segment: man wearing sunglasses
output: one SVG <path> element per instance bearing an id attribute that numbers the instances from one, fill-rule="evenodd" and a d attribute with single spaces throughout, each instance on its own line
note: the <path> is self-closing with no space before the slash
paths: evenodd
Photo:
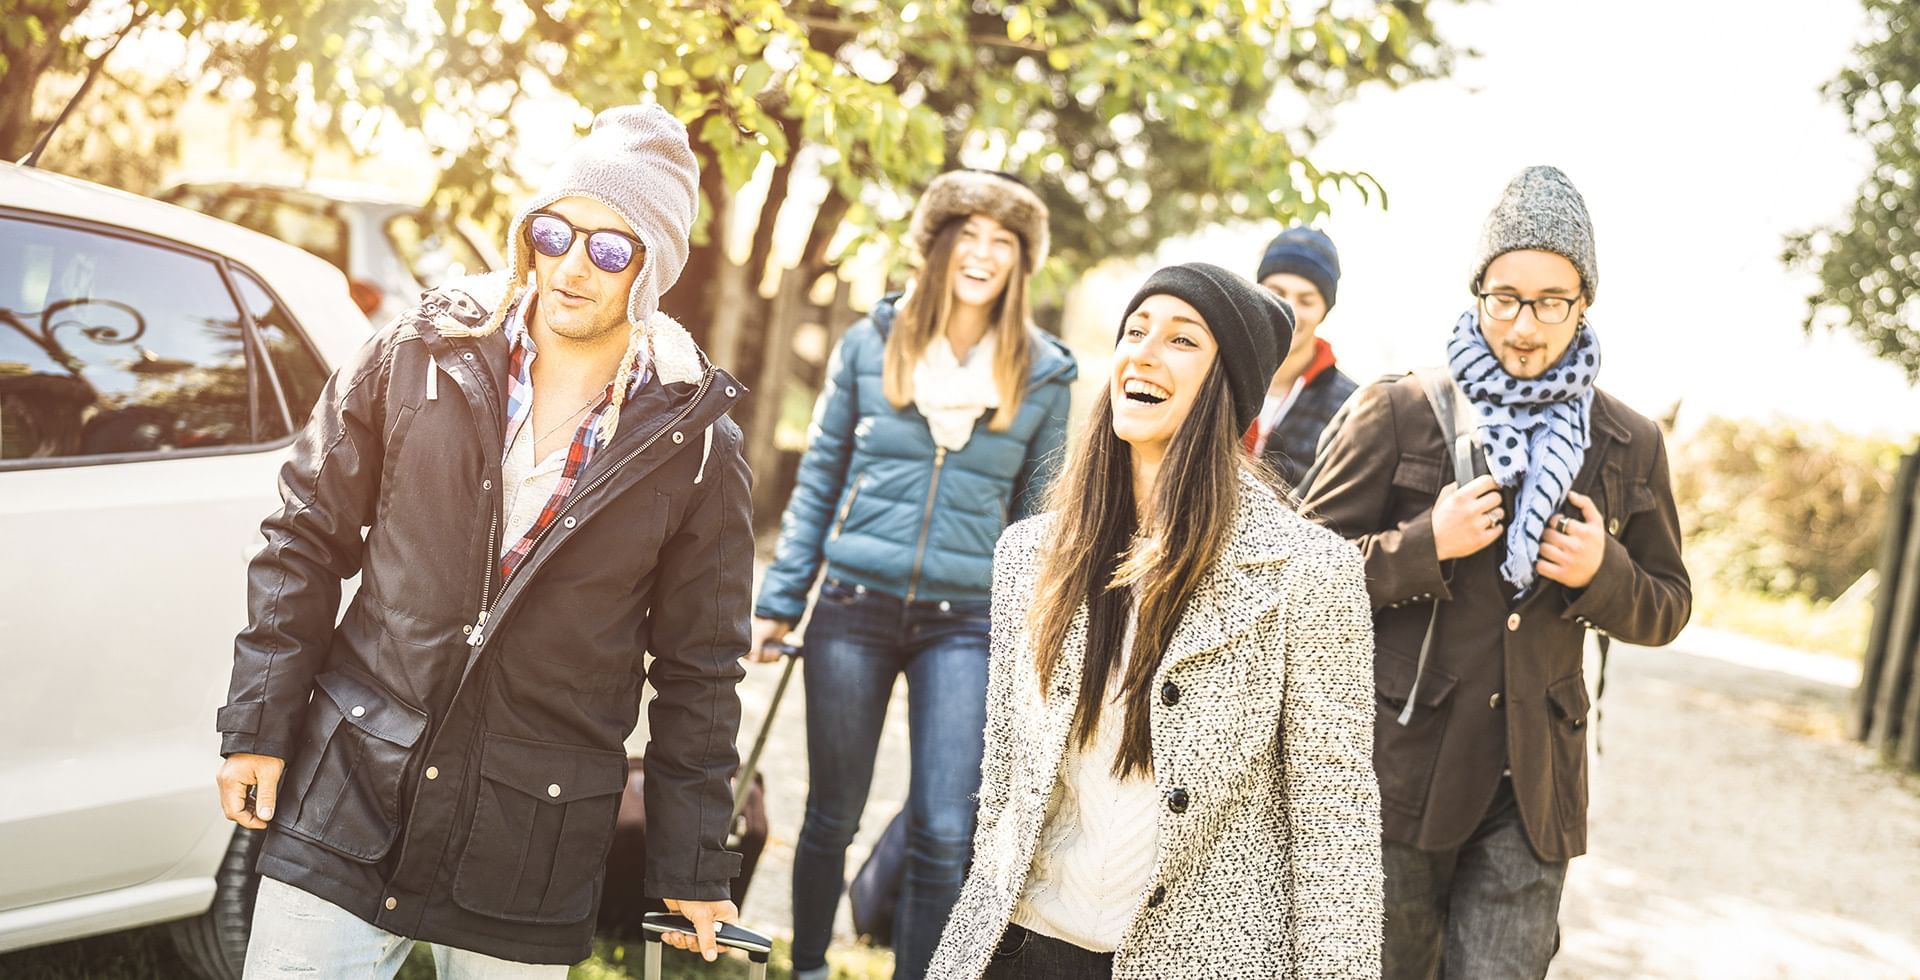
<path id="1" fill-rule="evenodd" d="M 698 196 L 698 171 L 682 123 L 655 105 L 603 111 L 511 226 L 508 271 L 433 289 L 336 372 L 281 474 L 284 508 L 262 524 L 267 546 L 250 566 L 250 624 L 237 639 L 229 701 L 217 714 L 226 760 L 217 778 L 228 817 L 266 832 L 246 976 L 392 976 L 416 940 L 431 941 L 443 977 L 561 977 L 589 952 L 605 859 L 628 770 L 622 741 L 636 725 L 643 683 L 653 687 L 645 783 L 649 851 L 644 889 L 694 920 L 710 957 L 715 923 L 736 915 L 727 895 L 740 858 L 725 850 L 751 576 L 749 477 L 729 409 L 744 392 L 658 304 L 685 267 Z M 343 580 L 359 573 L 359 590 L 335 625 Z"/>
<path id="2" fill-rule="evenodd" d="M 1583 667 L 1585 633 L 1608 635 L 1648 647 L 1670 642 L 1689 618 L 1691 599 L 1662 434 L 1655 424 L 1593 385 L 1601 366 L 1601 337 L 1587 315 L 1598 285 L 1593 233 L 1584 200 L 1562 172 L 1535 166 L 1515 177 L 1487 221 L 1469 280 L 1475 303 L 1452 326 L 1446 367 L 1361 388 L 1307 478 L 1302 508 L 1360 545 L 1375 613 L 1376 773 L 1381 785 L 1387 913 L 1382 967 L 1386 978 L 1540 978 L 1558 947 L 1557 911 L 1569 861 L 1586 850 L 1588 693 Z M 1477 477 L 1455 481 L 1455 446 L 1444 439 L 1436 413 L 1447 397 L 1428 398 L 1426 382 L 1451 395 L 1451 416 Z"/>

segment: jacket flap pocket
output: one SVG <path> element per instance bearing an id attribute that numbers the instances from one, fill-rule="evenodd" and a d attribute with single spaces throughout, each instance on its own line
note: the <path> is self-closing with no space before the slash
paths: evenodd
<path id="1" fill-rule="evenodd" d="M 1375 658 L 1375 675 L 1376 690 L 1379 695 L 1395 705 L 1404 705 L 1414 684 L 1418 666 L 1416 660 L 1382 649 Z M 1431 707 L 1441 704 L 1457 684 L 1457 677 L 1437 668 L 1430 659 L 1424 675 L 1419 680 L 1420 687 L 1416 700 L 1419 705 Z"/>
<path id="2" fill-rule="evenodd" d="M 1548 699 L 1560 717 L 1576 725 L 1582 724 L 1590 708 L 1590 703 L 1582 674 L 1574 674 L 1550 685 L 1546 692 Z"/>
<path id="3" fill-rule="evenodd" d="M 486 734 L 480 771 L 482 776 L 546 803 L 563 804 L 582 799 L 618 793 L 624 789 L 627 775 L 627 762 L 625 753 L 526 740 L 497 734 Z"/>
<path id="4" fill-rule="evenodd" d="M 315 682 L 332 699 L 347 722 L 383 740 L 410 747 L 415 744 L 427 725 L 426 714 L 392 696 L 378 685 L 364 678 L 342 670 L 333 670 L 317 675 Z"/>
<path id="5" fill-rule="evenodd" d="M 1628 509 L 1629 513 L 1651 510 L 1655 508 L 1657 504 L 1656 496 L 1645 482 L 1635 482 L 1631 485 L 1628 497 Z"/>
<path id="6" fill-rule="evenodd" d="M 1446 471 L 1440 462 L 1417 457 L 1406 456 L 1397 461 L 1391 480 L 1393 486 L 1428 493 L 1438 493 L 1444 484 Z"/>

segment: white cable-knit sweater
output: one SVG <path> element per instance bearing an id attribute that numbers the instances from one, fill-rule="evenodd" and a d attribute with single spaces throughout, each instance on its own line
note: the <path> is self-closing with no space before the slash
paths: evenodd
<path id="1" fill-rule="evenodd" d="M 1121 780 L 1112 773 L 1124 731 L 1124 705 L 1117 699 L 1119 683 L 1113 682 L 1115 698 L 1110 698 L 1088 746 L 1068 749 L 1048 805 L 1046 821 L 1030 867 L 1025 888 L 1012 920 L 1023 927 L 1101 953 L 1116 949 L 1152 877 L 1158 842 L 1159 795 L 1150 775 L 1137 774 Z M 1121 649 L 1132 650 L 1135 625 L 1131 617 Z"/>

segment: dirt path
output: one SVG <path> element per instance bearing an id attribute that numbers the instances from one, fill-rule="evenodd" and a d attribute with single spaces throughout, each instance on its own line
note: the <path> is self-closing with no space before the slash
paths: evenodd
<path id="1" fill-rule="evenodd" d="M 1604 745 L 1594 776 L 1591 852 L 1573 864 L 1563 911 L 1564 946 L 1551 975 L 1556 980 L 1608 978 L 1920 978 L 1920 781 L 1882 769 L 1842 733 L 1852 687 L 1847 664 L 1806 657 L 1777 657 L 1738 639 L 1695 630 L 1666 651 L 1615 647 L 1601 728 Z M 805 800 L 804 695 L 797 670 L 764 761 L 773 833 L 744 910 L 748 924 L 781 932 L 790 928 L 789 872 Z M 866 816 L 848 863 L 853 872 L 907 792 L 904 682 L 897 691 Z M 764 714 L 779 671 L 771 665 L 755 667 L 744 687 L 743 751 Z M 851 939 L 849 919 L 842 905 L 841 939 Z"/>
<path id="2" fill-rule="evenodd" d="M 1863 749 L 1842 736 L 1852 689 L 1846 666 L 1805 657 L 1778 657 L 1737 639 L 1695 630 L 1666 651 L 1617 647 L 1604 703 L 1603 748 L 1594 777 L 1590 854 L 1573 862 L 1562 918 L 1565 941 L 1553 978 L 1920 978 L 1920 781 L 1877 767 Z"/>

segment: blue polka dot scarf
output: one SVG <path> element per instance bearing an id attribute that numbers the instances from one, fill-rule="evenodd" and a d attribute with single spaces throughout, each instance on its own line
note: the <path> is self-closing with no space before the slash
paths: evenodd
<path id="1" fill-rule="evenodd" d="M 1591 441 L 1589 425 L 1594 381 L 1600 366 L 1600 345 L 1591 323 L 1584 320 L 1568 350 L 1542 377 L 1519 380 L 1505 371 L 1480 332 L 1477 308 L 1460 317 L 1447 349 L 1451 374 L 1472 407 L 1483 438 L 1489 470 L 1503 488 L 1516 488 L 1516 514 L 1510 517 L 1506 534 L 1507 554 L 1499 572 L 1522 595 L 1534 584 L 1541 537 L 1549 519 L 1564 503 Z"/>

